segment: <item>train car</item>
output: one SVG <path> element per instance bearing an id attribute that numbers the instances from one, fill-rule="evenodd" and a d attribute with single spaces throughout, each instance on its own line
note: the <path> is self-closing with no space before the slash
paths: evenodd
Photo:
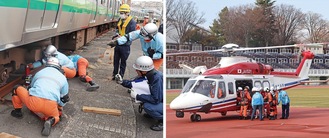
<path id="1" fill-rule="evenodd" d="M 5 85 L 10 74 L 22 67 L 22 65 L 32 62 L 41 58 L 43 47 L 52 44 L 60 49 L 75 50 L 89 42 L 99 35 L 107 31 L 111 28 L 115 27 L 119 17 L 118 10 L 121 4 L 121 0 L 1 0 L 0 3 L 0 81 L 0 88 Z"/>

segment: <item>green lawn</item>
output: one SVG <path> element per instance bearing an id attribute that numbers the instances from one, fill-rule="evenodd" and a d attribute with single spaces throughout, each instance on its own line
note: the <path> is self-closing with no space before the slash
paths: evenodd
<path id="1" fill-rule="evenodd" d="M 329 108 L 329 89 L 327 88 L 313 88 L 299 89 L 295 88 L 297 89 L 291 89 L 287 90 L 289 96 L 291 101 L 290 105 L 292 106 L 307 107 L 316 107 Z M 179 93 L 166 93 L 166 103 L 169 104 L 173 99 L 179 95 Z"/>

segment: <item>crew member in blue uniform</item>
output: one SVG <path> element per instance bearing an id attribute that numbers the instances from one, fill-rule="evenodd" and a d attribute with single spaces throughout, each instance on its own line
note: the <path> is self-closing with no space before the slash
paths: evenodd
<path id="1" fill-rule="evenodd" d="M 163 34 L 159 33 L 158 30 L 157 26 L 153 23 L 148 23 L 139 30 L 134 31 L 121 37 L 116 40 L 112 40 L 108 45 L 112 47 L 116 46 L 120 48 L 123 44 L 130 43 L 130 42 L 139 38 L 141 43 L 143 54 L 152 58 L 155 68 L 157 71 L 159 69 L 163 62 Z"/>
<path id="2" fill-rule="evenodd" d="M 263 110 L 264 100 L 262 95 L 260 94 L 261 88 L 258 88 L 254 87 L 253 86 L 252 91 L 255 92 L 253 96 L 252 95 L 252 99 L 251 103 L 253 111 L 252 110 L 251 120 L 253 120 L 257 109 L 259 110 L 259 115 L 260 121 L 263 121 Z"/>
<path id="3" fill-rule="evenodd" d="M 58 51 L 56 47 L 52 45 L 48 45 L 46 49 L 43 51 L 44 57 L 42 59 L 37 61 L 32 64 L 27 65 L 31 68 L 37 68 L 41 66 L 46 63 L 48 57 L 54 57 L 58 58 L 59 62 L 61 66 L 64 71 L 64 75 L 68 78 L 74 78 L 76 74 L 76 70 L 72 61 L 64 54 Z"/>
<path id="4" fill-rule="evenodd" d="M 59 122 L 62 108 L 69 100 L 69 85 L 66 78 L 63 74 L 63 71 L 59 64 L 58 58 L 53 57 L 49 57 L 46 63 L 46 67 L 41 70 L 34 75 L 32 79 L 31 86 L 28 90 L 21 86 L 15 86 L 13 92 L 12 101 L 14 109 L 11 113 L 12 116 L 18 118 L 22 118 L 23 114 L 21 110 L 24 104 L 28 109 L 43 119 L 46 120 L 42 129 L 41 134 L 47 136 L 50 134 L 51 128 L 53 126 Z"/>
<path id="5" fill-rule="evenodd" d="M 159 121 L 158 122 L 158 123 L 150 127 L 152 130 L 157 131 L 162 131 L 163 129 L 163 77 L 162 73 L 154 69 L 154 65 L 152 60 L 150 57 L 146 56 L 142 56 L 138 58 L 137 58 L 135 64 L 134 62 L 133 67 L 136 71 L 139 77 L 146 77 L 147 80 L 149 85 L 150 95 L 144 94 L 137 94 L 136 92 L 132 91 L 131 92 L 131 97 L 135 99 L 144 103 L 144 110 L 147 114 L 145 116 L 149 116 Z M 120 75 L 116 75 L 116 79 L 117 83 L 122 85 L 123 86 L 128 88 L 132 88 L 132 81 L 130 80 L 123 80 L 121 76 Z"/>
<path id="6" fill-rule="evenodd" d="M 119 10 L 120 14 L 120 18 L 118 23 L 117 26 L 117 35 L 113 36 L 112 39 L 114 39 L 118 37 L 122 36 L 136 30 L 136 21 L 134 21 L 132 16 L 128 15 L 130 14 L 130 8 L 128 4 L 124 4 L 120 6 Z M 117 74 L 119 74 L 123 77 L 125 72 L 126 66 L 126 62 L 130 54 L 130 48 L 131 42 L 129 42 L 124 44 L 123 44 L 119 47 L 115 47 L 114 54 L 114 67 L 112 76 L 113 76 L 112 80 L 116 79 L 115 78 L 114 76 Z M 119 68 L 120 66 L 120 70 Z"/>
<path id="7" fill-rule="evenodd" d="M 278 103 L 279 105 L 281 101 L 282 103 L 282 117 L 279 119 L 288 119 L 289 117 L 290 99 L 286 91 L 282 90 L 282 88 L 278 86 L 277 89 L 279 92 L 278 99 Z"/>

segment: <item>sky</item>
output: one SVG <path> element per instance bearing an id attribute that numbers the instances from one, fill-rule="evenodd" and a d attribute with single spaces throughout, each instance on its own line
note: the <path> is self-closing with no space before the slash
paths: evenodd
<path id="1" fill-rule="evenodd" d="M 204 17 L 207 21 L 203 24 L 201 24 L 201 26 L 207 29 L 211 26 L 214 19 L 218 17 L 218 13 L 225 7 L 236 7 L 242 5 L 250 4 L 254 4 L 257 0 L 191 0 L 189 1 L 193 1 L 196 5 L 201 16 L 201 12 L 205 12 Z M 329 20 L 329 1 L 327 0 L 275 0 L 275 5 L 279 5 L 283 4 L 292 5 L 297 9 L 299 9 L 304 13 L 311 11 L 311 12 L 321 14 L 324 19 Z"/>

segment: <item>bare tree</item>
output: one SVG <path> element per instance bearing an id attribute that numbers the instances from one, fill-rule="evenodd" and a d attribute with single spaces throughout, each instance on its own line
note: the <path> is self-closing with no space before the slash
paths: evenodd
<path id="1" fill-rule="evenodd" d="M 275 36 L 275 44 L 280 45 L 285 45 L 290 43 L 294 43 L 294 38 L 297 34 L 297 31 L 299 31 L 299 28 L 298 28 L 302 23 L 304 19 L 304 15 L 299 8 L 298 10 L 291 5 L 289 5 L 281 4 L 281 5 L 274 8 L 274 11 L 273 11 L 276 16 L 276 21 L 277 33 Z"/>
<path id="2" fill-rule="evenodd" d="M 205 19 L 203 18 L 204 14 L 203 12 L 199 17 L 197 7 L 196 7 L 194 2 L 186 0 L 168 0 L 166 1 L 167 13 L 166 12 L 167 20 L 167 28 L 174 28 L 174 29 L 177 33 L 177 35 L 168 35 L 168 37 L 174 40 L 178 43 L 184 43 L 182 40 L 187 31 L 193 28 L 193 27 L 205 22 Z M 167 32 L 169 31 L 168 29 Z M 170 34 L 172 33 L 167 33 Z"/>
<path id="3" fill-rule="evenodd" d="M 308 12 L 306 15 L 304 25 L 303 23 L 303 28 L 307 30 L 307 35 L 308 37 L 306 38 L 309 42 L 314 43 L 329 41 L 327 39 L 329 35 L 329 25 L 328 21 L 324 20 L 321 15 L 316 13 Z"/>

